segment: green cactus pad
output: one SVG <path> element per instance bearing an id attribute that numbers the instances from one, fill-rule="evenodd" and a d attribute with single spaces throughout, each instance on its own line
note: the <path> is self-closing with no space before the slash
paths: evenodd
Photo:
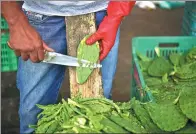
<path id="1" fill-rule="evenodd" d="M 188 120 L 184 114 L 181 111 L 179 107 L 173 104 L 160 104 L 162 105 L 155 103 L 148 103 L 144 105 L 147 110 L 153 121 L 161 130 L 169 132 L 176 131 L 184 127 L 186 124 Z"/>
<path id="2" fill-rule="evenodd" d="M 86 45 L 85 40 L 86 42 L 86 40 L 89 36 L 90 35 L 86 36 L 85 36 L 83 40 L 80 43 L 77 50 L 77 57 L 78 59 L 82 59 L 90 61 L 92 63 L 97 63 L 97 62 L 99 59 L 99 54 L 100 50 L 98 42 L 97 42 L 92 45 Z M 93 70 L 92 68 L 88 67 L 78 67 L 76 68 L 76 72 L 77 82 L 80 84 L 82 84 L 86 82 L 88 78 L 91 74 Z"/>
<path id="3" fill-rule="evenodd" d="M 180 65 L 180 61 L 181 55 L 177 53 L 173 53 L 169 55 L 169 58 L 172 64 L 176 66 L 179 66 Z"/>
<path id="4" fill-rule="evenodd" d="M 196 95 L 196 89 L 194 85 L 194 87 L 190 87 L 186 86 L 188 87 L 184 88 L 184 91 L 183 89 L 181 95 L 179 99 L 180 107 L 183 113 L 190 119 L 195 122 L 196 122 L 196 97 L 195 99 Z"/>
<path id="5" fill-rule="evenodd" d="M 162 131 L 156 126 L 158 125 L 154 124 L 150 116 L 147 111 L 143 106 L 138 100 L 133 99 L 131 100 L 134 113 L 135 114 L 137 118 L 148 132 L 150 132 L 157 133 Z"/>
<path id="6" fill-rule="evenodd" d="M 168 61 L 163 57 L 158 57 L 154 60 L 153 60 L 152 64 L 149 66 L 148 71 L 149 75 L 157 77 L 161 77 L 165 75 L 166 74 L 170 73 L 173 69 L 173 66 L 168 62 L 170 61 Z"/>
<path id="7" fill-rule="evenodd" d="M 111 115 L 109 119 L 110 119 L 114 122 L 120 126 L 124 128 L 130 132 L 135 133 L 145 133 L 147 132 L 141 124 L 137 119 L 138 118 L 134 117 L 131 113 L 129 116 L 130 117 L 124 117 L 126 116 L 121 117 L 118 115 Z"/>
<path id="8" fill-rule="evenodd" d="M 168 86 L 164 86 L 163 84 L 163 86 L 155 87 L 151 88 L 151 92 L 156 102 L 156 103 L 163 104 L 173 103 L 179 95 L 180 91 L 181 88 L 178 88 L 172 85 L 167 84 L 169 85 Z"/>
<path id="9" fill-rule="evenodd" d="M 186 56 L 186 60 L 187 62 L 191 62 L 196 61 L 196 47 L 195 47 L 191 49 Z"/>
<path id="10" fill-rule="evenodd" d="M 191 62 L 193 63 L 182 65 L 181 67 L 177 68 L 177 73 L 176 71 L 175 76 L 181 79 L 190 79 L 196 77 L 196 70 L 195 72 L 196 68 L 196 62 Z"/>
<path id="11" fill-rule="evenodd" d="M 179 61 L 179 65 L 181 66 L 185 64 L 186 64 L 186 58 L 187 52 L 183 54 L 182 54 Z"/>
<path id="12" fill-rule="evenodd" d="M 100 100 L 91 100 L 89 104 L 88 100 L 87 102 L 80 103 L 82 104 L 89 108 L 92 112 L 93 110 L 93 114 L 101 114 L 109 112 L 113 107 L 112 106 L 99 101 Z"/>
<path id="13" fill-rule="evenodd" d="M 147 71 L 148 67 L 152 64 L 152 61 L 139 61 L 139 63 L 140 67 L 143 72 Z"/>
<path id="14" fill-rule="evenodd" d="M 149 86 L 153 86 L 160 85 L 163 83 L 161 79 L 156 77 L 150 77 L 145 79 L 145 83 Z"/>

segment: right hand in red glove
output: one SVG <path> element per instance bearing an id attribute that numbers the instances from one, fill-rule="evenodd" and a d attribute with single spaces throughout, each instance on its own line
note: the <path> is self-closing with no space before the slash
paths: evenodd
<path id="1" fill-rule="evenodd" d="M 116 34 L 121 21 L 121 18 L 114 18 L 107 16 L 106 16 L 101 23 L 98 30 L 97 31 L 97 32 L 90 36 L 86 41 L 87 45 L 91 44 L 97 41 L 100 41 L 100 50 L 101 48 L 100 54 L 100 58 L 99 58 L 101 62 L 104 58 L 105 58 L 112 48 L 115 42 Z"/>
<path id="2" fill-rule="evenodd" d="M 104 17 L 104 18 L 99 27 L 97 31 L 86 40 L 86 44 L 88 45 L 92 45 L 94 42 L 99 41 L 100 41 L 101 52 L 100 55 L 100 60 L 103 60 L 108 54 L 112 48 L 115 42 L 117 31 L 121 22 L 125 16 L 127 16 L 131 11 L 135 4 L 135 1 L 125 2 L 116 1 L 112 1 L 108 3 L 107 13 L 108 15 Z"/>

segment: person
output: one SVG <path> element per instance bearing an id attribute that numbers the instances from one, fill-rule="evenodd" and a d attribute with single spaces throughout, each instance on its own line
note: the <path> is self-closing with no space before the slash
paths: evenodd
<path id="1" fill-rule="evenodd" d="M 118 55 L 118 50 L 120 34 L 120 25 L 124 17 L 130 14 L 135 4 L 135 1 L 107 1 L 103 0 L 99 1 L 49 1 L 25 0 L 21 10 L 20 6 L 15 1 L 2 1 L 2 14 L 8 23 L 10 32 L 10 39 L 8 43 L 9 47 L 14 50 L 19 59 L 17 75 L 17 87 L 20 92 L 20 104 L 19 108 L 20 126 L 20 133 L 31 133 L 35 130 L 29 128 L 28 125 L 36 124 L 37 120 L 37 116 L 40 111 L 36 106 L 36 104 L 48 105 L 49 104 L 54 104 L 57 100 L 60 87 L 64 78 L 65 70 L 65 66 L 46 64 L 41 62 L 44 58 L 44 50 L 49 51 L 54 51 L 59 53 L 66 54 L 67 47 L 66 40 L 66 30 L 65 17 L 85 14 L 90 13 L 95 13 L 97 29 L 98 30 L 86 40 L 87 45 L 92 45 L 94 42 L 99 41 L 101 47 L 100 58 L 102 66 L 101 70 L 103 83 L 104 95 L 107 98 L 111 98 L 110 94 L 112 86 L 112 82 L 115 74 Z"/>

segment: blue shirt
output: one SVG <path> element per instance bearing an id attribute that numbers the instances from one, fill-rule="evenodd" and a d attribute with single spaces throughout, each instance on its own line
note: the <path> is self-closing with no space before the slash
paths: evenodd
<path id="1" fill-rule="evenodd" d="M 86 14 L 95 12 L 103 10 L 106 10 L 109 1 L 104 0 L 90 1 L 47 1 L 41 0 L 43 1 L 35 0 L 24 0 L 23 8 L 28 11 L 36 12 L 37 13 L 46 15 L 51 16 L 72 16 Z"/>

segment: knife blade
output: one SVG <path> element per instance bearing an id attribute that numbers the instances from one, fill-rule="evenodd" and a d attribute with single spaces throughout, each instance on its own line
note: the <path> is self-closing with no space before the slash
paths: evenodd
<path id="1" fill-rule="evenodd" d="M 69 66 L 82 67 L 97 68 L 101 68 L 102 66 L 101 64 L 91 63 L 90 61 L 82 59 L 81 60 L 75 57 L 70 56 L 61 54 L 60 53 L 52 52 L 46 52 L 45 55 L 45 59 L 41 62 L 48 63 L 62 65 Z"/>

